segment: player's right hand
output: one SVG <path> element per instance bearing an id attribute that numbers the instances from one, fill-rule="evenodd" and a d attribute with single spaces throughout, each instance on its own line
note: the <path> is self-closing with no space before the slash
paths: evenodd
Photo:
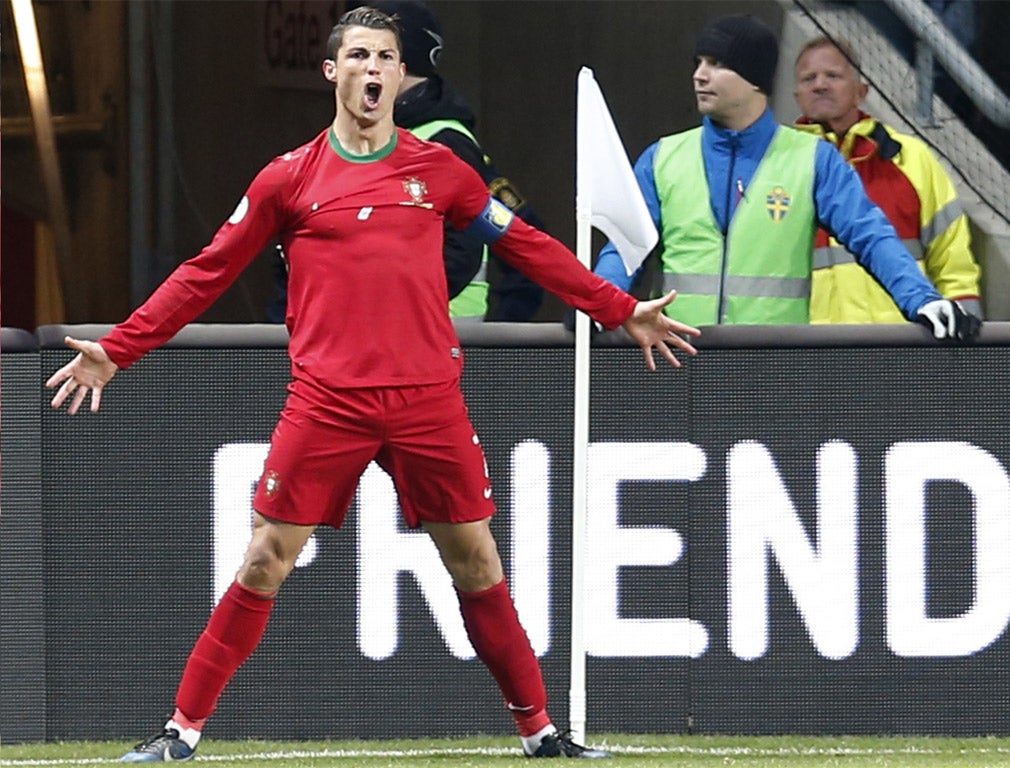
<path id="1" fill-rule="evenodd" d="M 664 313 L 665 307 L 672 303 L 676 296 L 676 291 L 671 291 L 664 296 L 654 300 L 638 302 L 632 316 L 625 322 L 623 327 L 642 349 L 648 369 L 655 372 L 656 367 L 652 352 L 654 347 L 673 367 L 680 367 L 681 363 L 674 354 L 674 349 L 690 355 L 696 355 L 697 351 L 687 338 L 700 336 L 701 331 L 671 318 Z"/>
<path id="2" fill-rule="evenodd" d="M 103 347 L 96 342 L 75 339 L 67 336 L 64 341 L 69 348 L 79 351 L 74 359 L 54 373 L 46 382 L 46 388 L 59 388 L 51 401 L 52 408 L 60 408 L 67 399 L 73 395 L 67 412 L 75 416 L 89 391 L 91 395 L 90 412 L 97 412 L 100 406 L 102 390 L 118 370 L 118 366 L 111 361 Z"/>

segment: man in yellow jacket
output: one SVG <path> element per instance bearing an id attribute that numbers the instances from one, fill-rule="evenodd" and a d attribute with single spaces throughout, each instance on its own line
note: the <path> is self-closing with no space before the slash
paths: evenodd
<path id="1" fill-rule="evenodd" d="M 796 127 L 818 134 L 834 144 L 861 177 L 869 197 L 886 213 L 902 240 L 939 292 L 947 299 L 955 300 L 965 311 L 982 319 L 979 285 L 980 270 L 972 254 L 969 225 L 953 183 L 927 145 L 916 137 L 899 133 L 859 109 L 869 89 L 858 74 L 858 57 L 847 42 L 818 36 L 805 44 L 796 59 L 796 100 L 803 114 Z M 900 309 L 869 273 L 857 264 L 854 256 L 822 229 L 816 235 L 809 321 L 816 323 L 899 323 L 905 321 Z"/>

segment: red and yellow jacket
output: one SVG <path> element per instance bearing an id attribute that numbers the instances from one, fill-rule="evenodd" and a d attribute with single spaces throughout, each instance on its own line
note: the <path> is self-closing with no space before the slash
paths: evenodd
<path id="1" fill-rule="evenodd" d="M 979 268 L 971 252 L 969 224 L 951 180 L 927 145 L 918 138 L 897 132 L 862 112 L 861 119 L 848 130 L 840 142 L 837 135 L 801 118 L 796 127 L 821 136 L 836 146 L 861 177 L 869 197 L 883 210 L 926 275 L 945 298 L 959 300 L 980 313 Z M 822 228 L 816 235 L 810 313 L 811 323 L 900 323 L 906 320 L 885 290 L 855 261 L 855 257 Z"/>

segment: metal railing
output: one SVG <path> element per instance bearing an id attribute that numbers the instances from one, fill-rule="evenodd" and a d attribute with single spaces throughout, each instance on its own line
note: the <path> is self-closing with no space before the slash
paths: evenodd
<path id="1" fill-rule="evenodd" d="M 1010 100 L 962 46 L 937 15 L 921 0 L 884 0 L 890 8 L 908 27 L 917 38 L 916 53 L 917 105 L 918 117 L 927 125 L 934 124 L 932 107 L 933 85 L 933 62 L 935 58 L 981 112 L 995 124 L 1002 128 L 1010 128 Z"/>

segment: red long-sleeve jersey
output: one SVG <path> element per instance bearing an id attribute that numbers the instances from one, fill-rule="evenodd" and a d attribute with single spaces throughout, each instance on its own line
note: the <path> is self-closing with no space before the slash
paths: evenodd
<path id="1" fill-rule="evenodd" d="M 485 237 L 507 261 L 565 301 L 612 329 L 631 316 L 636 299 L 585 269 L 566 247 L 493 203 L 480 176 L 444 146 L 419 140 L 400 128 L 388 146 L 369 156 L 351 156 L 342 151 L 331 128 L 301 147 L 276 158 L 256 176 L 232 216 L 198 255 L 180 265 L 141 307 L 100 341 L 112 360 L 123 369 L 162 344 L 205 311 L 272 240 L 279 237 L 289 261 L 287 325 L 293 378 L 324 389 L 427 384 L 452 380 L 460 375 L 460 346 L 447 310 L 448 300 L 442 252 L 443 222 L 447 218 L 456 229 L 476 231 Z"/>

